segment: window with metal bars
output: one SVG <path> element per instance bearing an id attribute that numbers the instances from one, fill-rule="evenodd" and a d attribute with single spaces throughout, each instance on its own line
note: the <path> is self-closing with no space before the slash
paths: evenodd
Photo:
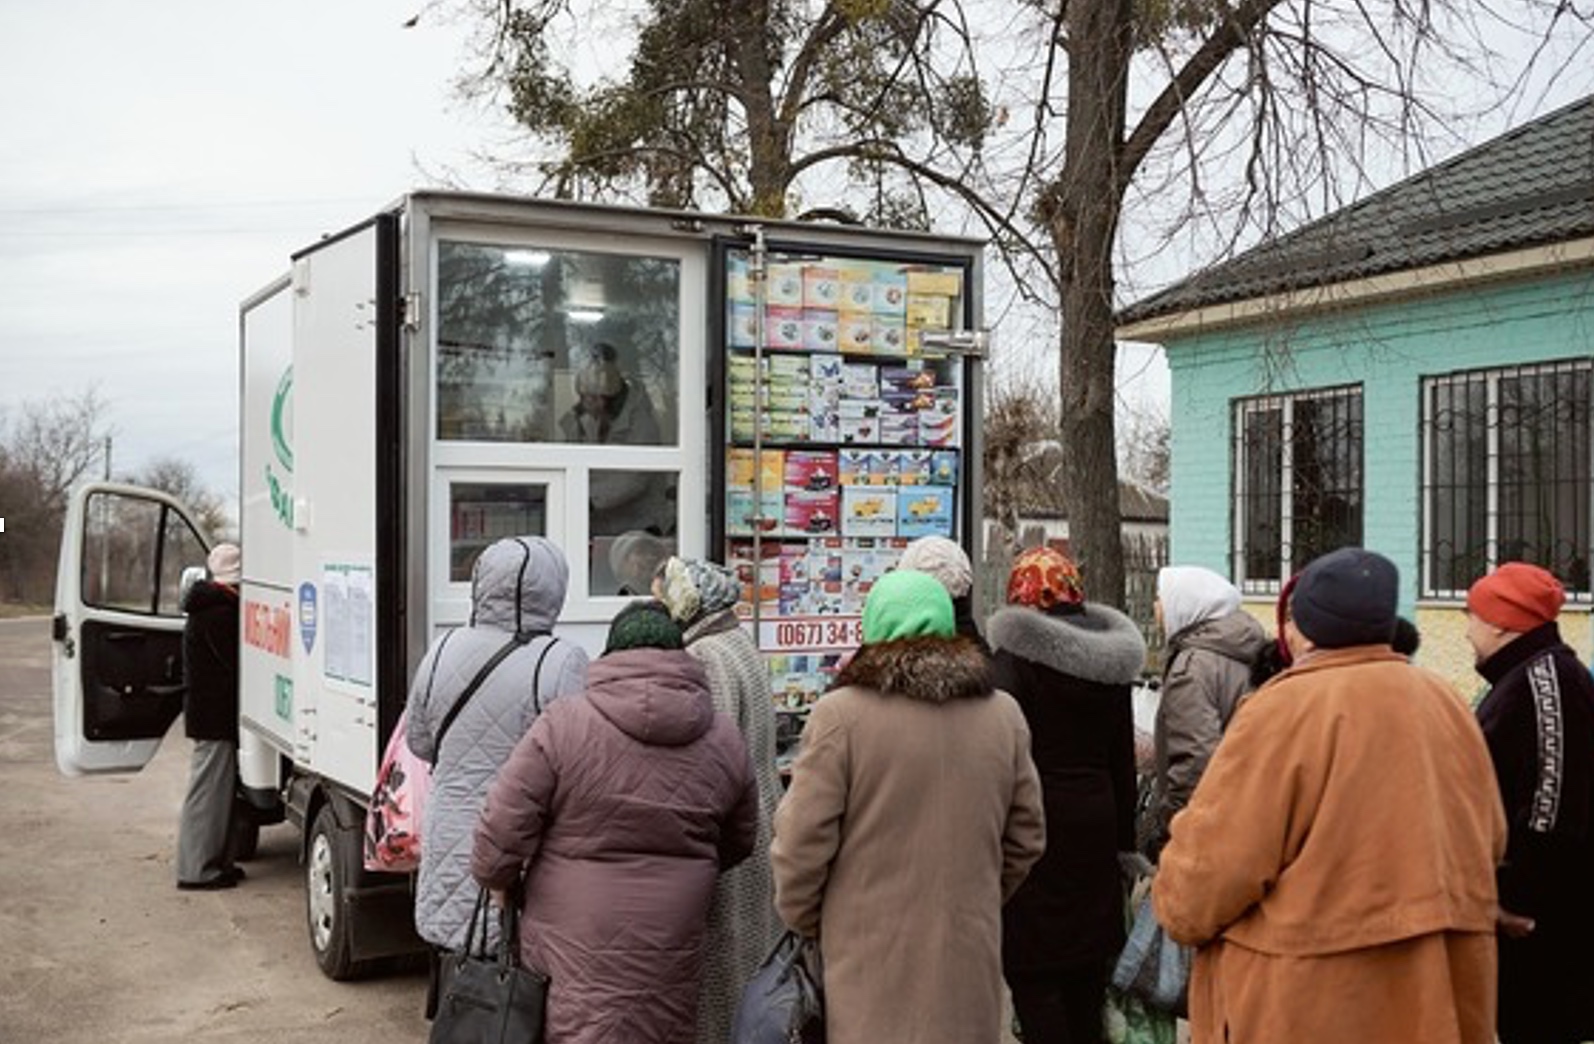
<path id="1" fill-rule="evenodd" d="M 1594 428 L 1590 421 L 1594 363 L 1587 358 L 1486 370 L 1459 372 L 1426 378 L 1422 381 L 1422 427 L 1423 449 L 1422 592 L 1425 597 L 1461 599 L 1470 585 L 1499 563 L 1524 560 L 1544 567 L 1561 579 L 1572 601 L 1590 602 L 1591 517 Z"/>
<path id="2" fill-rule="evenodd" d="M 1241 590 L 1257 593 L 1277 591 L 1281 582 L 1319 555 L 1341 547 L 1361 544 L 1363 529 L 1363 399 L 1360 385 L 1234 400 L 1232 567 Z"/>

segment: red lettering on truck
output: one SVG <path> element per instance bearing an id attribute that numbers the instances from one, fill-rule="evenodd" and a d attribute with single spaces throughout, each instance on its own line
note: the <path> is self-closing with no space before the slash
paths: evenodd
<path id="1" fill-rule="evenodd" d="M 289 658 L 291 618 L 288 608 L 284 606 L 273 606 L 248 600 L 242 607 L 244 640 L 247 644 L 284 659 Z"/>

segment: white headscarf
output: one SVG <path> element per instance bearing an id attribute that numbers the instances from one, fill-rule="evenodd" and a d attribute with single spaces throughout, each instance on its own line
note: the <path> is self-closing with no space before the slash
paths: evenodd
<path id="1" fill-rule="evenodd" d="M 1197 566 L 1168 566 L 1159 570 L 1157 581 L 1157 596 L 1161 603 L 1165 633 L 1170 637 L 1199 622 L 1226 616 L 1240 608 L 1242 598 L 1237 588 L 1225 578 L 1210 569 Z"/>

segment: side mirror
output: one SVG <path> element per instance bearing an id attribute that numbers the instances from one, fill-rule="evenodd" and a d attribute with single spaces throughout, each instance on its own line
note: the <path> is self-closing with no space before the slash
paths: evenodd
<path id="1" fill-rule="evenodd" d="M 179 585 L 179 606 L 183 605 L 193 584 L 199 580 L 206 578 L 208 571 L 204 566 L 187 566 L 181 573 Z"/>

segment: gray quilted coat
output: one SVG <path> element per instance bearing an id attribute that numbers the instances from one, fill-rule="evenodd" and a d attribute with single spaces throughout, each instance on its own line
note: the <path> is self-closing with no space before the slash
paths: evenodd
<path id="1" fill-rule="evenodd" d="M 473 574 L 471 623 L 437 638 L 420 663 L 409 695 L 408 743 L 416 756 L 435 761 L 433 784 L 422 825 L 422 852 L 416 892 L 415 923 L 420 937 L 437 946 L 461 949 L 478 891 L 469 866 L 474 829 L 489 785 L 542 708 L 559 696 L 584 689 L 589 657 L 573 642 L 548 637 L 565 599 L 569 566 L 558 548 L 543 538 L 525 537 L 500 540 L 482 552 Z M 438 752 L 435 740 L 442 721 L 476 673 L 516 632 L 541 634 L 508 655 L 494 669 L 453 722 Z"/>
<path id="2" fill-rule="evenodd" d="M 783 792 L 775 759 L 776 722 L 768 666 L 733 611 L 727 608 L 686 628 L 687 652 L 703 664 L 715 710 L 729 716 L 738 725 L 751 758 L 759 799 L 757 834 L 752 857 L 720 875 L 709 914 L 698 1016 L 697 1041 L 701 1044 L 725 1044 L 731 1039 L 733 1018 L 743 987 L 776 943 L 782 929 L 774 904 L 773 874 L 769 857 L 773 816 Z"/>

